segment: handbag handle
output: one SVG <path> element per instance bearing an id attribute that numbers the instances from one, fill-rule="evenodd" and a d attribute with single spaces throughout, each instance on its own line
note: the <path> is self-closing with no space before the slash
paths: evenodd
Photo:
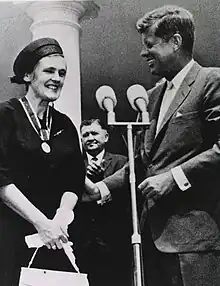
<path id="1" fill-rule="evenodd" d="M 39 247 L 37 247 L 34 252 L 28 264 L 28 267 L 26 268 L 30 268 L 37 253 L 39 249 Z"/>
<path id="2" fill-rule="evenodd" d="M 63 247 L 63 249 L 65 253 L 73 267 L 76 271 L 78 273 L 80 273 L 78 266 L 77 266 L 75 261 L 76 259 L 75 260 L 75 255 L 73 254 L 73 250 L 70 244 L 70 242 L 64 243 L 61 242 Z M 28 264 L 28 268 L 30 268 L 38 251 L 40 247 L 37 247 L 34 252 Z"/>

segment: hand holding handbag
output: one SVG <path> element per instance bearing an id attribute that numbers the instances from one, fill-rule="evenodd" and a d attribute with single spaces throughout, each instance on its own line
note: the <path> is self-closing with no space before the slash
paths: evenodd
<path id="1" fill-rule="evenodd" d="M 75 257 L 69 242 L 64 244 L 63 245 L 63 249 L 67 257 L 70 261 L 77 273 L 73 272 L 58 271 L 50 270 L 45 269 L 31 268 L 31 265 L 36 255 L 38 250 L 42 245 L 39 245 L 35 251 L 27 267 L 22 267 L 20 275 L 19 286 L 64 286 L 62 285 L 69 286 L 89 286 L 87 275 L 83 273 L 79 273 L 79 270 L 75 262 Z"/>

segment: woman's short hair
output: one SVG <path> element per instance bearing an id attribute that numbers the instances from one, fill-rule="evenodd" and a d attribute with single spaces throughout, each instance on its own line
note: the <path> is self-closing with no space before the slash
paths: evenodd
<path id="1" fill-rule="evenodd" d="M 165 40 L 169 40 L 175 33 L 179 33 L 182 38 L 182 50 L 191 55 L 193 49 L 195 34 L 195 25 L 194 21 L 193 16 L 189 11 L 181 7 L 173 5 L 166 5 L 156 9 L 145 14 L 142 18 L 138 20 L 136 25 L 137 29 L 140 33 L 146 33 L 150 27 L 154 26 L 155 30 L 155 36 L 162 38 Z"/>
<path id="2" fill-rule="evenodd" d="M 14 62 L 13 66 L 13 70 L 15 75 L 11 78 L 11 82 L 21 84 L 25 84 L 24 77 L 26 73 L 31 73 L 34 69 L 34 68 L 41 58 L 51 55 L 56 54 L 63 56 L 63 52 L 61 47 L 57 40 L 50 38 L 46 37 L 48 38 L 41 38 L 31 42 L 18 54 Z"/>

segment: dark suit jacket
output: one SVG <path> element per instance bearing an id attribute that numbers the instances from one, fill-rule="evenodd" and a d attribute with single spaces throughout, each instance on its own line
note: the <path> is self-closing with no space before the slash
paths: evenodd
<path id="1" fill-rule="evenodd" d="M 191 188 L 184 192 L 180 191 L 177 186 L 167 195 L 156 202 L 146 201 L 142 218 L 149 220 L 153 239 L 157 248 L 165 252 L 177 252 L 200 251 L 212 249 L 220 249 L 220 131 L 220 68 L 203 68 L 195 62 L 181 85 L 163 121 L 158 134 L 155 137 L 158 114 L 165 88 L 164 82 L 153 89 L 149 100 L 150 128 L 145 134 L 145 138 L 141 149 L 142 167 L 145 171 L 145 178 L 151 176 L 165 172 L 176 166 L 180 165 L 191 184 Z M 104 180 L 110 190 L 114 190 L 115 186 L 123 184 L 126 174 L 126 169 L 124 168 L 111 177 Z"/>
<path id="2" fill-rule="evenodd" d="M 128 229 L 130 228 L 129 211 L 130 207 L 129 200 L 129 194 L 128 190 L 124 188 L 124 192 L 116 192 L 112 196 L 112 201 L 107 203 L 103 205 L 99 205 L 95 202 L 79 203 L 76 212 L 76 221 L 78 225 L 78 229 L 80 236 L 80 244 L 85 246 L 94 243 L 100 243 L 104 247 L 108 248 L 110 244 L 114 244 L 123 243 L 124 237 L 128 237 Z M 127 161 L 127 157 L 122 155 L 105 152 L 103 159 L 104 159 L 103 165 L 104 171 L 103 177 L 105 178 L 111 175 L 123 167 L 123 166 Z M 85 160 L 85 166 L 89 163 Z"/>

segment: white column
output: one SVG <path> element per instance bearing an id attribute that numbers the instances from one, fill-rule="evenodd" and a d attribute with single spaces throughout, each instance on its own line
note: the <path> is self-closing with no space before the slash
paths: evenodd
<path id="1" fill-rule="evenodd" d="M 30 28 L 33 35 L 33 40 L 44 37 L 51 37 L 57 39 L 62 47 L 68 65 L 65 83 L 60 97 L 55 104 L 56 108 L 62 112 L 68 115 L 75 124 L 78 129 L 81 121 L 81 99 L 80 76 L 80 50 L 79 41 L 81 29 L 79 24 L 81 20 L 94 18 L 98 16 L 99 7 L 92 1 L 35 1 L 24 4 L 26 13 L 34 20 Z"/>

